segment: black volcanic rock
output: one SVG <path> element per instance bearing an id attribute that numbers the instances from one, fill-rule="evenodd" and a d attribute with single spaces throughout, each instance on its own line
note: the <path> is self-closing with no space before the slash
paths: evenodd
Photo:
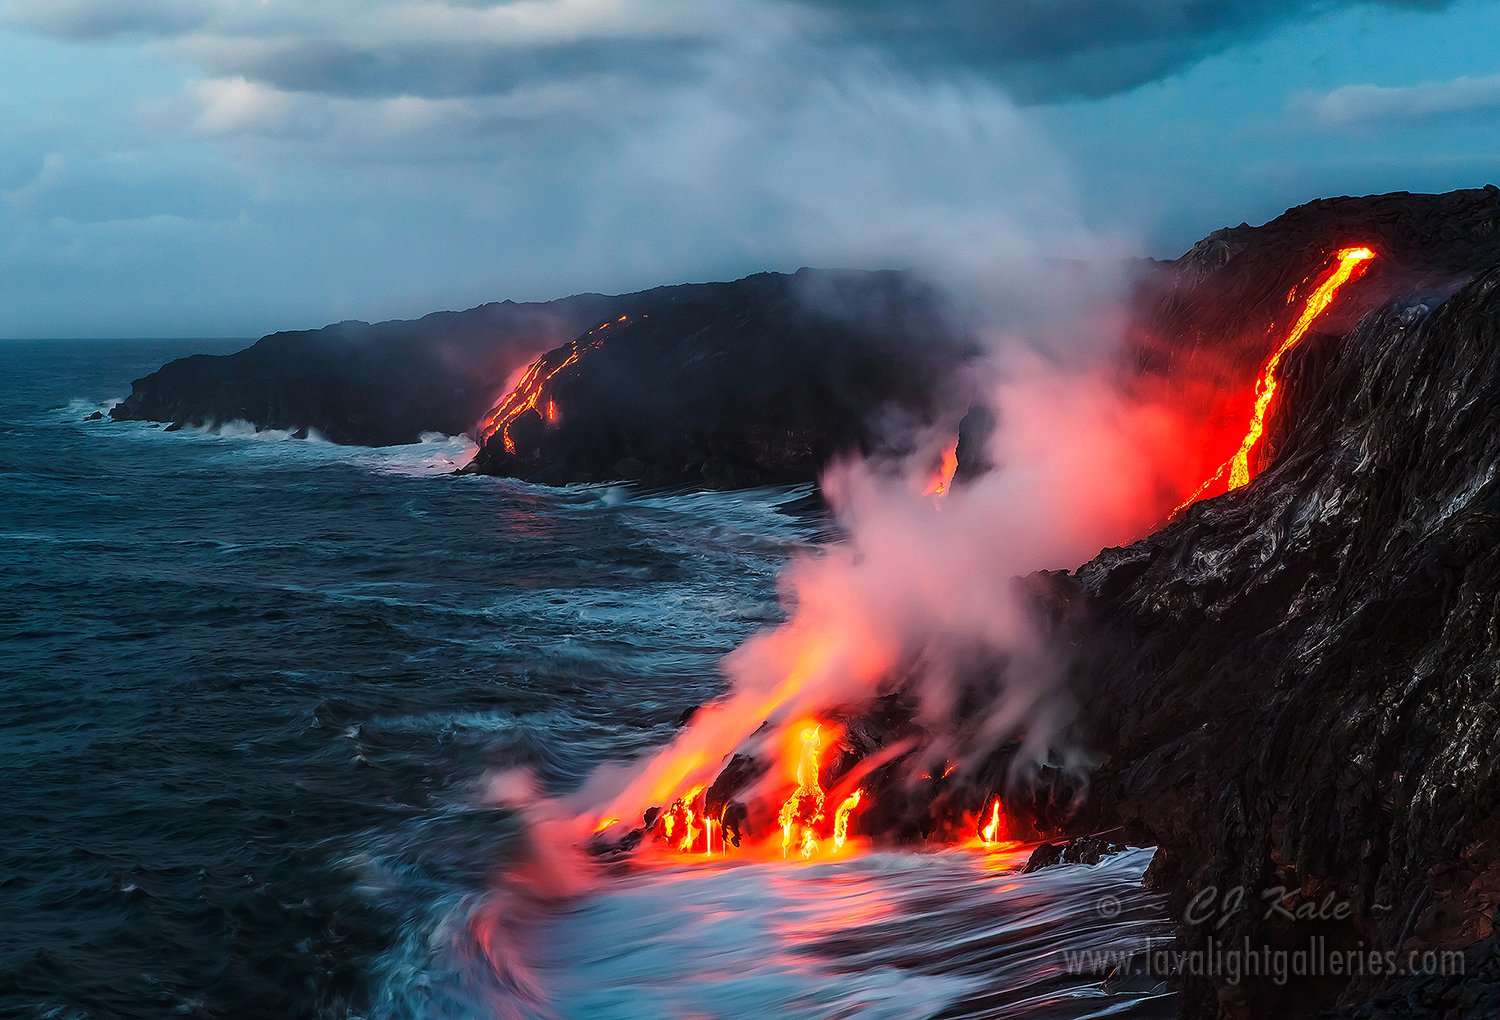
<path id="1" fill-rule="evenodd" d="M 1286 315 L 1285 291 L 1350 240 L 1371 241 L 1395 267 L 1361 283 L 1341 317 L 1287 358 L 1258 476 L 1244 489 L 1192 506 L 1177 523 L 1127 548 L 1106 550 L 1067 579 L 1081 658 L 1076 664 L 1089 744 L 1103 756 L 1081 825 L 1120 825 L 1161 845 L 1151 876 L 1181 907 L 1204 890 L 1246 889 L 1250 907 L 1223 914 L 1223 926 L 1182 923 L 1182 948 L 1205 949 L 1209 939 L 1298 950 L 1316 935 L 1331 949 L 1460 950 L 1491 937 L 1500 893 L 1500 337 L 1500 196 L 1488 189 L 1445 196 L 1388 196 L 1313 204 L 1268 225 L 1222 232 L 1149 283 L 1143 332 L 1192 360 L 1195 347 L 1258 333 L 1264 358 L 1265 324 Z M 1198 974 L 1184 979 L 1184 1012 L 1191 1017 L 1303 1016 L 1324 1008 L 1355 1016 L 1459 1016 L 1462 1002 L 1494 1001 L 1494 978 L 1462 978 L 1394 980 L 1386 976 L 1227 980 Z M 1332 902 L 1346 909 L 1293 920 L 1261 908 L 1263 895 L 1291 909 Z M 1241 308 L 1268 316 L 1245 325 Z"/>
<path id="2" fill-rule="evenodd" d="M 1326 264 L 1332 252 L 1345 247 L 1368 244 L 1379 254 L 1368 280 L 1386 283 L 1347 295 L 1328 314 L 1345 327 L 1358 320 L 1372 305 L 1371 292 L 1411 292 L 1465 278 L 1500 255 L 1500 189 L 1488 187 L 1440 194 L 1395 193 L 1371 196 L 1321 199 L 1294 208 L 1260 227 L 1242 226 L 1215 231 L 1174 262 L 1155 264 L 1167 272 L 1157 274 L 1142 287 L 1139 328 L 1166 341 L 1154 353 L 1198 354 L 1207 346 L 1265 340 L 1261 325 L 1283 313 L 1288 291 Z"/>
<path id="3" fill-rule="evenodd" d="M 1242 422 L 1245 385 L 1268 355 L 1268 326 L 1290 326 L 1288 300 L 1292 290 L 1326 269 L 1339 249 L 1369 245 L 1378 255 L 1357 287 L 1347 288 L 1317 322 L 1318 333 L 1343 334 L 1386 297 L 1399 294 L 1441 299 L 1480 268 L 1500 257 L 1500 189 L 1489 187 L 1434 195 L 1405 193 L 1322 199 L 1292 209 L 1263 226 L 1226 228 L 1214 232 L 1173 263 L 1156 263 L 1142 274 L 1130 351 L 1144 377 L 1160 381 L 1172 399 L 1194 416 L 1238 429 Z"/>
<path id="4" fill-rule="evenodd" d="M 802 272 L 792 275 L 764 273 L 731 283 L 670 286 L 622 296 L 582 295 L 541 304 L 500 303 L 408 321 L 340 324 L 313 331 L 272 334 L 234 355 L 181 358 L 133 384 L 131 395 L 110 411 L 111 418 L 171 423 L 175 428 L 240 420 L 351 444 L 382 445 L 415 442 L 424 433 L 472 433 L 518 369 L 549 350 L 549 366 L 566 358 L 567 342 L 578 336 L 608 338 L 548 383 L 545 396 L 564 410 L 550 427 L 533 410 L 512 425 L 518 455 L 510 456 L 499 441 L 485 445 L 469 470 L 553 482 L 629 479 L 660 485 L 731 487 L 813 481 L 831 455 L 878 446 L 881 434 L 900 435 L 905 429 L 882 415 L 931 418 L 953 368 L 969 352 L 933 292 L 896 272 Z"/>
<path id="5" fill-rule="evenodd" d="M 245 350 L 224 356 L 197 355 L 176 360 L 133 384 L 131 394 L 109 412 L 113 419 L 168 422 L 183 426 L 243 420 L 261 428 L 314 429 L 332 442 L 380 446 L 416 442 L 424 432 L 459 434 L 469 431 L 515 370 L 546 349 L 617 313 L 626 298 L 583 295 L 541 304 L 494 303 L 461 312 L 441 312 L 416 320 L 378 323 L 346 322 L 316 330 L 270 334 Z"/>
<path id="6" fill-rule="evenodd" d="M 503 431 L 490 436 L 468 470 L 550 483 L 626 479 L 657 486 L 737 487 L 815 481 L 828 460 L 841 453 L 882 449 L 885 438 L 907 434 L 913 421 L 928 421 L 963 398 L 953 391 L 955 370 L 972 350 L 935 293 L 902 273 L 801 271 L 794 275 L 762 274 L 733 283 L 674 289 L 668 296 L 547 355 L 537 398 Z M 555 422 L 542 417 L 549 405 L 556 408 Z"/>
<path id="7" fill-rule="evenodd" d="M 1061 844 L 1044 843 L 1036 847 L 1022 869 L 1022 873 L 1031 873 L 1045 868 L 1068 864 L 1094 865 L 1115 854 L 1122 852 L 1128 848 L 1125 844 L 1094 835 L 1078 837 Z"/>

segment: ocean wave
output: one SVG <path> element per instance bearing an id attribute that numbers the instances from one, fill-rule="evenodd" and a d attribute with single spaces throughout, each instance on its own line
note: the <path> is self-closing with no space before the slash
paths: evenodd
<path id="1" fill-rule="evenodd" d="M 117 404 L 122 401 L 124 397 L 111 397 L 100 400 L 95 397 L 72 397 L 64 403 L 51 409 L 53 418 L 57 420 L 90 424 L 107 421 L 108 412 Z M 96 412 L 104 416 L 91 422 L 84 420 Z"/>
<path id="2" fill-rule="evenodd" d="M 424 938 L 417 923 L 380 963 L 379 1014 L 392 1017 L 475 1016 L 644 1019 L 665 1016 L 780 1016 L 791 1020 L 834 1016 L 894 1020 L 920 1016 L 1093 1018 L 1109 1015 L 1170 1016 L 1172 998 L 1156 991 L 1109 988 L 1100 976 L 1062 974 L 1063 954 L 1072 951 L 1132 952 L 1166 933 L 1159 897 L 1140 887 L 1152 850 L 1130 851 L 1096 866 L 1061 867 L 1023 876 L 1016 869 L 1025 856 L 952 851 L 880 852 L 833 863 L 722 863 L 639 871 L 609 879 L 582 896 L 546 902 L 516 887 L 451 897 L 428 917 Z M 1102 918 L 1095 906 L 1107 896 L 1119 914 Z"/>
<path id="3" fill-rule="evenodd" d="M 477 447 L 469 437 L 424 433 L 417 443 L 379 447 L 356 446 L 332 443 L 316 429 L 286 429 L 262 428 L 242 419 L 168 430 L 157 423 L 137 422 L 116 423 L 124 434 L 153 441 L 188 442 L 222 444 L 223 449 L 253 465 L 282 459 L 292 464 L 345 463 L 377 473 L 421 477 L 454 473 L 471 459 Z"/>

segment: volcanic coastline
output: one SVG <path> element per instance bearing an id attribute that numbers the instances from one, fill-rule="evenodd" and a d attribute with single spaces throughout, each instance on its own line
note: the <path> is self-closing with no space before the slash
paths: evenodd
<path id="1" fill-rule="evenodd" d="M 1500 703 L 1500 191 L 1494 187 L 1439 195 L 1398 194 L 1313 201 L 1266 224 L 1217 230 L 1177 260 L 1140 266 L 1126 364 L 1147 385 L 1253 378 L 1267 358 L 1267 339 L 1292 327 L 1298 294 L 1353 245 L 1369 246 L 1371 262 L 1285 358 L 1248 483 L 1205 494 L 1147 537 L 1076 567 L 1026 579 L 1061 645 L 1073 651 L 1066 679 L 1081 710 L 1080 737 L 1096 756 L 1085 782 L 1060 770 L 1006 802 L 1017 831 L 1059 843 L 1089 833 L 1159 849 L 1147 880 L 1170 896 L 1181 948 L 1206 950 L 1214 939 L 1294 950 L 1314 936 L 1339 949 L 1464 953 L 1463 973 L 1227 979 L 1223 974 L 1182 974 L 1182 1010 L 1189 1017 L 1461 1017 L 1500 1014 L 1500 834 L 1496 740 Z M 588 295 L 537 306 L 493 305 L 408 323 L 348 324 L 306 334 L 275 334 L 236 356 L 179 360 L 138 382 L 112 417 L 192 424 L 243 418 L 263 427 L 313 427 L 338 442 L 407 443 L 426 431 L 474 431 L 480 449 L 467 471 L 555 484 L 612 480 L 722 488 L 812 481 L 841 452 L 878 453 L 901 422 L 932 424 L 951 411 L 953 388 L 975 345 L 934 294 L 903 273 L 803 273 L 609 296 Z M 833 781 L 898 746 L 917 724 L 899 692 L 847 713 Z M 899 841 L 924 838 L 941 820 L 878 788 L 858 824 Z M 1285 911 L 1228 910 L 1211 925 L 1189 922 L 1186 908 L 1208 890 L 1233 889 Z M 701 802 L 723 820 L 749 764 L 732 760 Z M 1184 387 L 1191 414 L 1213 422 L 1228 414 L 1222 386 Z M 986 469 L 960 455 L 988 415 L 963 403 L 956 486 Z M 1005 745 L 977 770 L 999 781 L 1016 749 Z M 662 818 L 663 805 L 637 828 L 637 842 Z M 1345 909 L 1302 914 L 1296 908 L 1325 902 Z"/>

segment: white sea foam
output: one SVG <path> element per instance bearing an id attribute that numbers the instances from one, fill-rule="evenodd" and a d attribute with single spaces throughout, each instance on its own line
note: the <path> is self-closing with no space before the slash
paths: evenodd
<path id="1" fill-rule="evenodd" d="M 242 419 L 168 431 L 153 423 L 129 422 L 117 424 L 126 435 L 181 442 L 207 442 L 224 444 L 234 457 L 244 462 L 261 465 L 282 459 L 297 465 L 311 462 L 346 463 L 378 473 L 421 477 L 451 473 L 468 463 L 478 448 L 468 436 L 448 436 L 434 432 L 423 433 L 417 443 L 379 447 L 334 444 L 317 429 L 264 429 Z M 106 411 L 115 401 L 101 405 Z"/>
<path id="2" fill-rule="evenodd" d="M 1170 997 L 1141 991 L 1111 991 L 1098 976 L 1062 974 L 1065 951 L 1133 950 L 1166 933 L 1154 897 L 1139 886 L 1152 851 L 1139 849 L 1094 866 L 1067 866 L 1022 876 L 1011 868 L 1020 858 L 962 852 L 882 852 L 837 862 L 710 864 L 635 873 L 609 880 L 583 897 L 550 903 L 519 899 L 507 888 L 486 896 L 451 900 L 427 939 L 408 938 L 383 961 L 382 1016 L 498 1016 L 633 1020 L 667 1016 L 821 1018 L 835 1016 L 890 1020 L 927 1016 L 1090 1018 L 1124 1014 L 1139 1017 L 1172 1015 Z M 1102 918 L 1096 908 L 1102 897 L 1122 907 L 1118 917 Z"/>

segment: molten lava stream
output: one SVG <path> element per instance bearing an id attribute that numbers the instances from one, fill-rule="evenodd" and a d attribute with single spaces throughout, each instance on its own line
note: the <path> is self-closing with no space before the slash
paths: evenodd
<path id="1" fill-rule="evenodd" d="M 781 830 L 780 853 L 783 858 L 796 856 L 806 860 L 816 856 L 843 855 L 853 851 L 853 845 L 848 843 L 850 822 L 854 813 L 868 803 L 864 789 L 856 788 L 840 800 L 829 816 L 829 793 L 822 785 L 822 767 L 823 731 L 829 724 L 810 720 L 796 728 L 799 734 L 792 771 L 797 785 L 778 810 L 777 821 Z"/>
<path id="2" fill-rule="evenodd" d="M 942 451 L 940 462 L 929 479 L 923 495 L 942 497 L 950 490 L 958 468 L 957 447 L 959 442 L 955 440 Z"/>
<path id="3" fill-rule="evenodd" d="M 768 806 L 751 807 L 753 818 L 725 825 L 725 804 L 709 812 L 705 785 L 696 785 L 674 799 L 657 814 L 646 836 L 658 862 L 732 858 L 765 860 L 809 860 L 856 855 L 857 845 L 850 841 L 850 827 L 856 813 L 870 804 L 867 788 L 858 785 L 835 803 L 842 790 L 829 791 L 823 786 L 822 757 L 831 723 L 809 720 L 781 731 L 791 739 L 786 751 L 788 770 L 795 784 L 775 815 L 775 828 L 771 828 Z M 978 816 L 966 813 L 959 834 L 966 830 L 973 835 L 936 841 L 931 846 L 977 851 L 990 859 L 987 867 L 995 871 L 1014 868 L 1024 861 L 1024 840 L 1013 839 L 999 795 L 992 796 Z M 619 825 L 618 817 L 601 818 L 594 830 L 597 835 Z M 958 766 L 948 763 L 943 774 L 945 779 Z M 856 772 L 844 780 L 851 785 L 858 776 Z"/>
<path id="4" fill-rule="evenodd" d="M 781 807 L 778 817 L 782 830 L 782 855 L 787 856 L 793 849 L 804 858 L 811 857 L 817 850 L 816 825 L 824 819 L 825 794 L 820 783 L 820 724 L 803 727 L 801 734 L 802 749 L 796 768 L 797 788 Z"/>
<path id="5" fill-rule="evenodd" d="M 1277 371 L 1284 356 L 1300 343 L 1315 322 L 1332 303 L 1343 286 L 1365 271 L 1376 253 L 1368 247 L 1360 246 L 1343 249 L 1338 253 L 1336 265 L 1309 296 L 1295 325 L 1274 350 L 1257 377 L 1254 403 L 1248 428 L 1238 450 L 1189 497 L 1172 511 L 1168 519 L 1174 518 L 1204 495 L 1212 485 L 1228 474 L 1227 492 L 1245 486 L 1251 478 L 1250 455 L 1262 437 L 1266 418 L 1274 400 L 1278 385 Z"/>
<path id="6" fill-rule="evenodd" d="M 673 859 L 739 857 L 769 859 L 846 856 L 854 850 L 848 833 L 856 812 L 869 803 L 864 789 L 853 789 L 833 809 L 821 780 L 821 757 L 825 724 L 811 721 L 793 729 L 800 735 L 788 763 L 796 785 L 777 813 L 774 830 L 766 817 L 743 833 L 737 824 L 726 829 L 721 805 L 716 814 L 708 810 L 705 787 L 698 784 L 673 800 L 657 814 L 648 834 L 650 844 Z M 621 824 L 616 816 L 600 819 L 593 832 L 600 835 Z"/>
<path id="7" fill-rule="evenodd" d="M 988 853 L 1008 853 L 1025 845 L 1024 841 L 1012 838 L 1000 796 L 996 795 L 992 797 L 989 805 L 980 816 L 976 824 L 976 838 L 968 844 Z"/>
<path id="8" fill-rule="evenodd" d="M 544 407 L 540 406 L 546 385 L 564 369 L 578 362 L 584 353 L 602 347 L 603 337 L 588 339 L 616 324 L 628 322 L 628 316 L 622 315 L 616 320 L 602 324 L 568 345 L 568 354 L 560 363 L 548 369 L 548 354 L 538 358 L 530 365 L 515 386 L 501 398 L 479 425 L 477 431 L 480 445 L 487 443 L 496 433 L 500 433 L 505 452 L 514 455 L 517 451 L 510 430 L 514 422 L 529 410 L 538 413 L 548 425 L 555 425 L 561 415 L 555 399 L 548 399 Z"/>

